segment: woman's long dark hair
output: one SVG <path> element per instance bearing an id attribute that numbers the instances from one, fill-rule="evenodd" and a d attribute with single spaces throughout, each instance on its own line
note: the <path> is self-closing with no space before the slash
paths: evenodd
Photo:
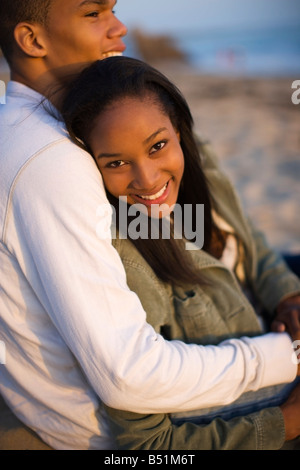
<path id="1" fill-rule="evenodd" d="M 94 125 L 95 119 L 111 105 L 126 97 L 143 98 L 151 94 L 161 109 L 169 118 L 175 129 L 180 133 L 181 145 L 185 162 L 185 167 L 177 203 L 181 205 L 188 204 L 192 205 L 193 211 L 192 219 L 196 224 L 196 204 L 204 204 L 204 244 L 203 249 L 213 253 L 212 236 L 216 229 L 213 224 L 211 212 L 211 200 L 207 182 L 201 167 L 201 157 L 193 133 L 193 119 L 186 101 L 179 90 L 161 73 L 145 63 L 135 59 L 123 57 L 115 57 L 96 62 L 82 72 L 76 80 L 69 86 L 60 110 L 72 139 L 92 153 L 89 147 L 89 137 Z M 143 239 L 131 240 L 158 276 L 163 281 L 175 283 L 203 283 L 204 279 L 194 266 L 182 240 L 178 240 L 171 236 L 168 240 L 161 237 L 159 240 L 149 238 Z M 117 211 L 119 206 L 118 201 L 108 193 L 108 198 Z"/>

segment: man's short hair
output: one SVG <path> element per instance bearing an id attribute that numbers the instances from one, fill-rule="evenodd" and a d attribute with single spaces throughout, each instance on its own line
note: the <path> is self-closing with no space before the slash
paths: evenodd
<path id="1" fill-rule="evenodd" d="M 12 58 L 15 43 L 14 36 L 14 32 L 15 28 L 20 22 L 27 21 L 32 23 L 36 23 L 46 25 L 50 6 L 53 0 L 0 0 L 0 46 L 7 61 L 10 63 Z"/>

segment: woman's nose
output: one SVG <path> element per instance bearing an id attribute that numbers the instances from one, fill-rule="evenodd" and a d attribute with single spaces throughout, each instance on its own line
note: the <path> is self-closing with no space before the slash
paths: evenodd
<path id="1" fill-rule="evenodd" d="M 157 169 L 152 164 L 148 165 L 144 164 L 135 168 L 133 177 L 132 186 L 136 189 L 148 191 L 151 191 L 155 189 L 159 181 Z"/>

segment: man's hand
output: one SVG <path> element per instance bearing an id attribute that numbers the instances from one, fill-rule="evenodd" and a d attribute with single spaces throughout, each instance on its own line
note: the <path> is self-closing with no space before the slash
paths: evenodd
<path id="1" fill-rule="evenodd" d="M 294 388 L 286 402 L 282 405 L 280 407 L 284 418 L 286 434 L 286 441 L 294 439 L 300 435 L 300 384 Z"/>
<path id="2" fill-rule="evenodd" d="M 275 332 L 283 332 L 285 331 L 290 334 L 292 341 L 294 342 L 296 341 L 294 349 L 297 355 L 298 363 L 298 367 L 297 376 L 300 376 L 300 310 L 300 295 L 296 295 L 288 298 L 281 302 L 277 308 L 275 317 L 271 325 L 271 330 Z"/>
<path id="3" fill-rule="evenodd" d="M 279 304 L 276 310 L 276 315 L 271 325 L 271 330 L 275 332 L 281 332 L 285 331 L 289 333 L 293 341 L 300 340 L 300 295 L 295 295 L 287 298 Z"/>

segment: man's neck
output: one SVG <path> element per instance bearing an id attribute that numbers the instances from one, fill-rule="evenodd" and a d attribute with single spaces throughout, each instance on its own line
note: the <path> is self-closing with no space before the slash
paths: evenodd
<path id="1" fill-rule="evenodd" d="M 63 85 L 55 80 L 42 80 L 41 78 L 37 79 L 33 79 L 33 77 L 29 77 L 15 71 L 11 71 L 11 80 L 22 84 L 33 90 L 51 101 L 54 106 L 57 106 L 61 99 L 63 91 Z"/>
<path id="2" fill-rule="evenodd" d="M 55 106 L 61 101 L 63 93 L 68 85 L 83 69 L 89 65 L 89 63 L 71 64 L 58 69 L 50 70 L 41 62 L 29 61 L 26 63 L 21 63 L 21 66 L 12 68 L 11 71 L 11 79 L 25 85 L 49 99 Z"/>

